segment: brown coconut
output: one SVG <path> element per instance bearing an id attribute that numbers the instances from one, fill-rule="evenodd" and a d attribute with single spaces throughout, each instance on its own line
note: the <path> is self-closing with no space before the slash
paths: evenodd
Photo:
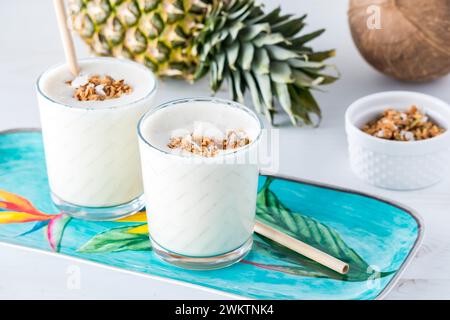
<path id="1" fill-rule="evenodd" d="M 353 39 L 360 52 L 367 62 L 383 73 L 401 80 L 412 81 L 429 81 L 447 75 L 450 71 L 450 0 L 350 0 L 350 5 L 348 13 L 350 27 Z M 381 29 L 370 29 L 367 22 L 373 11 L 367 9 L 372 5 L 379 6 Z"/>

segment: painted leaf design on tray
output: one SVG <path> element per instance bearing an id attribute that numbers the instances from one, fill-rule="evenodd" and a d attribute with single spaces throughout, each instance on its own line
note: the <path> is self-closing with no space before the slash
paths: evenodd
<path id="1" fill-rule="evenodd" d="M 273 257 L 284 262 L 292 263 L 294 265 L 281 266 L 277 265 L 265 266 L 275 270 L 282 271 L 287 273 L 308 276 L 312 271 L 316 271 L 315 276 L 351 281 L 363 281 L 368 279 L 372 275 L 370 265 L 345 243 L 337 231 L 307 216 L 293 212 L 282 203 L 273 191 L 269 188 L 274 178 L 267 177 L 263 187 L 258 194 L 257 203 L 257 219 L 274 227 L 331 255 L 350 264 L 350 270 L 348 274 L 343 276 L 322 266 L 311 260 L 266 238 L 259 236 L 255 242 L 255 249 L 262 253 Z M 387 276 L 393 272 L 380 273 L 380 276 Z M 308 272 L 305 272 L 305 266 L 308 266 Z"/>
<path id="2" fill-rule="evenodd" d="M 125 217 L 115 221 L 116 222 L 137 222 L 142 223 L 147 222 L 146 212 L 145 209 L 143 210 L 138 212 L 130 216 Z"/>
<path id="3" fill-rule="evenodd" d="M 44 228 L 48 225 L 49 221 L 50 220 L 46 220 L 42 221 L 39 221 L 34 224 L 32 228 L 18 235 L 19 237 L 25 236 L 43 228 Z"/>
<path id="4" fill-rule="evenodd" d="M 12 211 L 19 211 L 28 213 L 36 215 L 45 215 L 44 213 L 38 210 L 32 205 L 30 201 L 18 195 L 4 190 L 0 190 L 0 208 L 8 209 Z"/>
<path id="5" fill-rule="evenodd" d="M 297 276 L 309 277 L 318 278 L 333 278 L 337 280 L 344 280 L 342 279 L 338 279 L 331 276 L 325 276 L 322 272 L 318 270 L 312 269 L 306 265 L 289 266 L 285 265 L 275 265 L 259 263 L 252 260 L 242 260 L 241 263 L 251 265 L 258 268 L 290 274 Z M 292 268 L 296 270 L 291 273 Z M 259 250 L 255 246 L 253 249 Z"/>
<path id="6" fill-rule="evenodd" d="M 60 214 L 55 217 L 51 219 L 47 226 L 46 230 L 46 234 L 48 242 L 52 250 L 56 252 L 59 252 L 65 228 L 71 219 L 72 218 L 64 214 Z"/>
<path id="7" fill-rule="evenodd" d="M 394 273 L 395 272 L 384 272 L 376 273 L 376 271 L 369 267 L 365 272 L 358 272 L 351 271 L 346 275 L 342 275 L 329 269 L 314 261 L 303 256 L 268 239 L 261 236 L 257 236 L 254 242 L 253 251 L 263 255 L 272 257 L 280 262 L 276 264 L 269 264 L 259 263 L 255 261 L 244 261 L 247 263 L 265 269 L 299 276 L 321 278 L 327 278 L 337 280 L 354 282 L 361 281 L 365 281 L 371 278 L 381 278 Z"/>
<path id="8" fill-rule="evenodd" d="M 0 190 L 0 224 L 22 223 L 31 222 L 36 222 L 33 227 L 29 230 L 18 235 L 20 236 L 24 236 L 46 227 L 46 231 L 45 233 L 49 244 L 52 250 L 58 252 L 60 248 L 60 244 L 62 239 L 65 227 L 70 220 L 70 217 L 62 214 L 47 214 L 36 209 L 30 201 L 23 197 L 13 193 L 4 190 Z"/>
<path id="9" fill-rule="evenodd" d="M 83 253 L 96 253 L 117 252 L 130 250 L 139 251 L 147 251 L 151 250 L 151 246 L 148 234 L 134 233 L 130 232 L 138 226 L 134 225 L 132 226 L 128 226 L 111 229 L 98 234 L 92 238 L 78 249 L 77 251 Z"/>
<path id="10" fill-rule="evenodd" d="M 40 211 L 33 206 L 30 201 L 20 196 L 10 192 L 4 190 L 0 190 L 0 224 L 20 223 L 38 221 L 43 221 L 52 219 L 55 215 L 46 214 Z"/>
<path id="11" fill-rule="evenodd" d="M 36 215 L 24 212 L 16 211 L 1 211 L 0 209 L 0 224 L 21 223 L 47 220 L 51 219 L 51 216 L 47 216 Z"/>
<path id="12" fill-rule="evenodd" d="M 149 233 L 148 226 L 147 224 L 143 224 L 135 227 L 129 230 L 128 233 L 135 234 L 143 234 L 148 236 Z"/>

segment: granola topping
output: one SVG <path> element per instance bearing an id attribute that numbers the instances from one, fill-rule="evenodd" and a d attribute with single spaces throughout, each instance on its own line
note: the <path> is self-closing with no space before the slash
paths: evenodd
<path id="1" fill-rule="evenodd" d="M 432 121 L 413 104 L 406 112 L 390 109 L 385 110 L 381 116 L 365 125 L 362 129 L 362 131 L 375 137 L 388 140 L 403 141 L 412 141 L 429 139 L 437 136 L 445 132 L 445 130 Z"/>
<path id="2" fill-rule="evenodd" d="M 241 129 L 236 130 L 227 130 L 226 134 L 221 138 L 211 136 L 199 135 L 193 133 L 189 133 L 183 136 L 179 136 L 173 135 L 167 146 L 171 149 L 180 149 L 199 156 L 208 157 L 213 157 L 218 155 L 221 150 L 233 150 L 248 145 L 251 141 L 245 131 Z"/>
<path id="3" fill-rule="evenodd" d="M 100 101 L 118 98 L 125 94 L 128 94 L 132 92 L 132 88 L 123 80 L 116 80 L 107 75 L 103 76 L 95 75 L 91 76 L 87 75 L 81 75 L 76 78 L 65 82 L 74 89 L 73 97 L 79 101 Z"/>

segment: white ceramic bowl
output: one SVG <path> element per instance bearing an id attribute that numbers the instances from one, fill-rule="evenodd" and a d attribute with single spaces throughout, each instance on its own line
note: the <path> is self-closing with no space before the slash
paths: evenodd
<path id="1" fill-rule="evenodd" d="M 450 162 L 450 106 L 443 101 L 428 95 L 414 92 L 400 91 L 393 91 L 374 94 L 362 98 L 351 104 L 346 113 L 346 129 L 349 147 L 350 160 L 352 169 L 357 176 L 371 184 L 383 188 L 397 190 L 411 190 L 424 188 L 440 182 L 446 175 Z M 361 129 L 366 123 L 380 115 L 386 108 L 393 108 L 399 110 L 407 110 L 411 105 L 415 105 L 427 114 L 435 122 L 448 130 L 441 135 L 431 139 L 419 141 L 407 142 L 394 141 L 377 138 L 365 133 Z"/>

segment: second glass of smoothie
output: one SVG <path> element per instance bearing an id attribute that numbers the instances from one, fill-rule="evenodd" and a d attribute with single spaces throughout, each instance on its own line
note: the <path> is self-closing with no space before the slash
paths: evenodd
<path id="1" fill-rule="evenodd" d="M 139 64 L 125 60 L 110 58 L 90 58 L 79 60 L 81 72 L 77 78 L 73 76 L 66 65 L 62 64 L 51 68 L 42 74 L 37 83 L 37 91 L 49 183 L 54 203 L 65 213 L 80 218 L 96 220 L 107 220 L 116 219 L 139 211 L 144 205 L 143 193 L 136 127 L 140 117 L 149 109 L 156 90 L 156 81 L 151 71 Z"/>
<path id="2" fill-rule="evenodd" d="M 242 259 L 251 250 L 255 215 L 258 175 L 257 151 L 262 129 L 262 124 L 254 113 L 244 106 L 231 101 L 212 98 L 192 98 L 169 102 L 149 111 L 141 120 L 138 126 L 144 186 L 146 198 L 149 233 L 154 251 L 163 260 L 178 266 L 191 269 L 214 269 L 228 266 Z"/>

